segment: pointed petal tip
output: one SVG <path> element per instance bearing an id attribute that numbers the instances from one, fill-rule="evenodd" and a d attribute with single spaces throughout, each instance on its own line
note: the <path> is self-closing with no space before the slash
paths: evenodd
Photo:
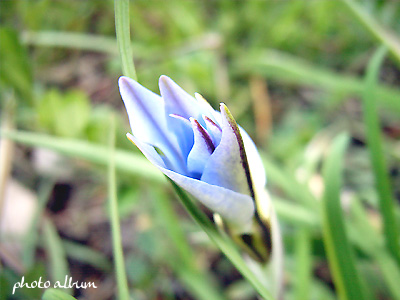
<path id="1" fill-rule="evenodd" d="M 132 80 L 131 78 L 124 76 L 120 76 L 118 80 L 118 84 L 120 88 L 121 86 L 125 85 L 128 85 Z"/>
<path id="2" fill-rule="evenodd" d="M 171 83 L 172 82 L 174 81 L 169 77 L 166 75 L 161 75 L 159 79 L 159 85 L 163 84 L 167 85 Z"/>

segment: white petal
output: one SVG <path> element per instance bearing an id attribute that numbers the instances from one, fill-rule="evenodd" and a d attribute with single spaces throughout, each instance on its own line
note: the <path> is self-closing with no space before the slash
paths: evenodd
<path id="1" fill-rule="evenodd" d="M 211 184 L 221 186 L 239 193 L 252 196 L 248 178 L 246 172 L 246 167 L 247 161 L 244 161 L 246 154 L 245 154 L 238 127 L 233 119 L 228 116 L 227 106 L 221 105 L 222 125 L 222 136 L 221 141 L 211 156 L 205 167 L 201 180 Z"/>

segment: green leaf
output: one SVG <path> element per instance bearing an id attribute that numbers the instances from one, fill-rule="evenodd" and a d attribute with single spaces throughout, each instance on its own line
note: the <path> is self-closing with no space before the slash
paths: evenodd
<path id="1" fill-rule="evenodd" d="M 52 288 L 49 289 L 47 289 L 42 296 L 42 300 L 75 300 L 77 299 L 60 290 Z"/>
<path id="2" fill-rule="evenodd" d="M 11 87 L 15 90 L 19 100 L 31 102 L 32 100 L 32 95 L 33 77 L 31 67 L 26 49 L 21 44 L 17 32 L 11 28 L 1 27 L 0 30 L 0 67 L 0 87 L 9 88 Z"/>
<path id="3" fill-rule="evenodd" d="M 384 234 L 386 241 L 386 245 L 400 267 L 400 246 L 399 242 L 400 234 L 395 213 L 396 210 L 395 203 L 391 189 L 388 169 L 386 165 L 381 132 L 376 101 L 378 97 L 376 93 L 377 80 L 380 68 L 386 53 L 386 47 L 381 47 L 375 53 L 368 66 L 365 82 L 365 90 L 363 100 L 364 120 L 366 131 L 367 142 L 372 166 L 375 179 L 375 183 L 379 197 L 379 202 L 384 228 Z"/>
<path id="4" fill-rule="evenodd" d="M 77 137 L 82 135 L 89 121 L 90 115 L 90 103 L 88 97 L 83 92 L 75 90 L 69 91 L 62 95 L 58 90 L 52 89 L 44 95 L 38 104 L 37 108 L 39 124 L 48 131 L 64 137 Z"/>
<path id="5" fill-rule="evenodd" d="M 344 217 L 341 206 L 340 198 L 340 194 L 342 183 L 342 173 L 343 158 L 349 139 L 348 134 L 341 134 L 334 139 L 329 155 L 326 160 L 323 169 L 325 189 L 322 204 L 323 230 L 323 237 L 328 259 L 329 265 L 331 269 L 335 286 L 338 292 L 340 299 L 347 300 L 358 300 L 367 299 L 367 295 L 360 278 L 356 267 L 353 250 L 349 243 L 346 232 L 344 222 Z"/>

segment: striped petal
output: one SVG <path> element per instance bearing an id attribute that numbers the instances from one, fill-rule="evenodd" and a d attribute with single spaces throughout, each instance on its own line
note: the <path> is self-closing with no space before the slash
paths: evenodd
<path id="1" fill-rule="evenodd" d="M 124 102 L 127 111 L 132 132 L 135 137 L 139 140 L 157 147 L 169 157 L 174 167 L 181 172 L 186 172 L 185 162 L 182 158 L 182 154 L 177 141 L 175 135 L 168 130 L 164 106 L 163 99 L 159 96 L 145 88 L 135 81 L 127 77 L 122 76 L 119 80 L 119 85 L 121 96 Z"/>
<path id="2" fill-rule="evenodd" d="M 251 181 L 249 177 L 249 173 L 246 155 L 243 143 L 238 126 L 227 108 L 224 104 L 221 104 L 222 128 L 222 133 L 221 142 L 210 157 L 204 169 L 201 179 L 203 181 L 211 184 L 220 186 L 246 195 L 253 196 Z"/>
<path id="3" fill-rule="evenodd" d="M 210 136 L 204 128 L 200 125 L 198 121 L 193 118 L 190 118 L 194 135 L 194 143 L 193 147 L 188 156 L 187 163 L 188 170 L 194 178 L 200 178 L 207 161 L 213 152 L 215 147 Z"/>

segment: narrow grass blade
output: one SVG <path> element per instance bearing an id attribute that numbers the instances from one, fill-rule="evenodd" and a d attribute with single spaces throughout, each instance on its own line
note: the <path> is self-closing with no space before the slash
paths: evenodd
<path id="1" fill-rule="evenodd" d="M 300 228 L 296 238 L 296 262 L 295 285 L 295 300 L 307 300 L 311 298 L 312 271 L 311 241 L 311 236 L 310 232 L 308 228 Z"/>
<path id="2" fill-rule="evenodd" d="M 343 156 L 349 140 L 348 134 L 342 134 L 334 139 L 329 155 L 326 160 L 323 169 L 325 188 L 322 204 L 323 228 L 323 235 L 325 247 L 327 254 L 335 285 L 340 299 L 353 300 L 360 300 L 367 299 L 367 294 L 363 286 L 356 267 L 353 250 L 350 245 L 347 236 L 344 223 L 344 217 L 341 206 L 340 197 L 340 192 L 342 184 L 342 174 Z"/>
<path id="3" fill-rule="evenodd" d="M 103 271 L 108 272 L 113 268 L 110 262 L 109 258 L 100 252 L 92 249 L 87 246 L 73 242 L 69 241 L 63 241 L 63 246 L 65 250 L 67 257 L 71 258 L 90 265 Z"/>
<path id="4" fill-rule="evenodd" d="M 43 224 L 44 239 L 46 247 L 47 254 L 49 255 L 49 259 L 52 278 L 54 282 L 59 281 L 63 286 L 66 279 L 69 275 L 69 271 L 68 264 L 65 252 L 62 243 L 61 239 L 58 234 L 56 229 L 52 222 L 47 218 L 45 218 Z M 73 292 L 69 289 L 63 289 L 67 294 Z"/>
<path id="5" fill-rule="evenodd" d="M 341 0 L 356 19 L 379 41 L 387 47 L 396 59 L 398 64 L 400 64 L 400 41 L 396 35 L 386 29 L 380 24 L 376 21 L 374 17 L 369 14 L 358 4 L 352 0 Z"/>
<path id="6" fill-rule="evenodd" d="M 263 299 L 272 300 L 273 298 L 271 294 L 257 277 L 249 268 L 244 261 L 236 247 L 231 240 L 219 233 L 208 218 L 195 206 L 187 194 L 178 186 L 170 180 L 171 183 L 179 197 L 182 203 L 191 216 L 204 231 L 209 236 L 210 240 L 214 242 L 244 277 L 248 280 Z"/>
<path id="7" fill-rule="evenodd" d="M 396 208 L 391 189 L 388 170 L 386 165 L 380 126 L 377 112 L 376 97 L 377 99 L 376 88 L 378 75 L 380 67 L 386 53 L 385 47 L 380 47 L 371 60 L 368 66 L 365 82 L 365 90 L 363 100 L 364 120 L 366 131 L 366 136 L 370 157 L 375 178 L 375 182 L 379 198 L 380 209 L 382 214 L 382 218 L 384 230 L 384 235 L 386 240 L 386 244 L 400 267 L 400 246 L 399 242 L 400 234 L 395 213 Z"/>
<path id="8" fill-rule="evenodd" d="M 111 54 L 112 55 L 118 55 L 119 53 L 115 38 L 101 35 L 74 32 L 54 31 L 26 31 L 22 33 L 21 38 L 24 43 L 28 45 L 42 46 L 47 47 L 62 47 L 83 50 L 94 51 Z"/>
<path id="9" fill-rule="evenodd" d="M 110 146 L 108 165 L 108 204 L 110 219 L 112 238 L 113 252 L 118 290 L 118 299 L 122 300 L 126 300 L 130 299 L 126 274 L 122 245 L 119 214 L 118 212 L 117 195 L 116 174 L 114 156 L 115 144 L 115 122 L 114 117 L 111 122 L 109 148 Z"/>
<path id="10" fill-rule="evenodd" d="M 11 131 L 3 132 L 2 130 L 1 135 L 17 142 L 36 147 L 42 147 L 56 151 L 64 155 L 82 159 L 105 166 L 108 164 L 109 153 L 109 149 L 104 146 L 76 139 L 63 138 L 30 132 L 16 131 Z M 165 183 L 166 181 L 157 168 L 153 166 L 141 155 L 136 155 L 131 151 L 117 150 L 115 153 L 115 163 L 118 170 L 126 172 L 149 179 L 158 183 Z"/>
<path id="11" fill-rule="evenodd" d="M 301 86 L 305 85 L 326 90 L 333 94 L 362 96 L 364 89 L 364 82 L 356 77 L 344 74 L 337 73 L 325 68 L 319 67 L 297 57 L 273 50 L 254 51 L 249 55 L 237 55 L 242 58 L 235 68 L 236 72 L 241 74 L 246 73 L 256 73 L 261 74 L 266 77 Z M 381 84 L 376 86 L 376 92 L 379 99 L 379 106 L 388 110 L 400 113 L 400 90 L 392 87 Z M 347 97 L 341 97 L 336 104 L 340 101 L 344 101 Z"/>
<path id="12" fill-rule="evenodd" d="M 131 45 L 130 37 L 129 6 L 129 0 L 114 0 L 115 16 L 115 24 L 117 41 L 122 63 L 123 70 L 123 74 L 137 81 L 137 77 L 133 60 L 133 53 Z"/>
<path id="13" fill-rule="evenodd" d="M 48 289 L 47 289 L 42 296 L 42 300 L 75 300 L 77 299 L 73 297 L 60 290 L 52 288 Z"/>
<path id="14" fill-rule="evenodd" d="M 382 237 L 375 228 L 373 228 L 363 207 L 359 199 L 353 199 L 351 208 L 352 216 L 352 224 L 348 228 L 355 243 L 361 249 L 374 260 L 379 267 L 388 290 L 392 294 L 395 299 L 400 299 L 400 287 L 398 283 L 400 280 L 400 271 L 393 256 L 389 252 L 389 250 L 385 247 L 383 238 Z"/>
<path id="15" fill-rule="evenodd" d="M 275 184 L 285 192 L 287 196 L 293 200 L 297 201 L 308 208 L 315 210 L 317 209 L 316 205 L 317 201 L 308 188 L 298 182 L 294 176 L 280 167 L 270 158 L 265 153 L 261 153 L 262 160 L 266 170 L 268 174 L 268 179 Z"/>
<path id="16" fill-rule="evenodd" d="M 178 275 L 180 280 L 197 299 L 208 300 L 222 300 L 226 299 L 213 281 L 213 277 L 205 271 L 199 268 L 196 264 L 196 254 L 189 244 L 183 230 L 178 217 L 173 208 L 169 200 L 163 192 L 153 192 L 154 205 L 157 215 L 157 219 L 165 230 L 171 241 L 171 252 L 175 252 L 175 255 L 169 254 L 175 258 L 167 261 Z"/>

